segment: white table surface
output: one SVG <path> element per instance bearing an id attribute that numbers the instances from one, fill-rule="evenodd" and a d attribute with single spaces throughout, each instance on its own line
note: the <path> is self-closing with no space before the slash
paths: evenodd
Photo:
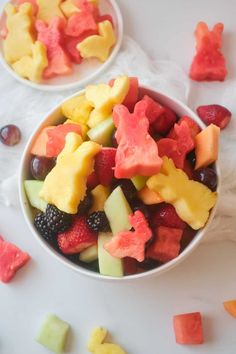
<path id="1" fill-rule="evenodd" d="M 47 354 L 46 350 L 35 342 L 34 338 L 45 315 L 53 312 L 71 324 L 72 330 L 68 354 L 86 354 L 86 340 L 92 328 L 98 325 L 106 326 L 114 336 L 114 340 L 122 345 L 129 354 L 187 354 L 191 353 L 212 354 L 236 354 L 235 320 L 226 314 L 222 305 L 222 301 L 236 297 L 235 271 L 236 267 L 236 244 L 229 242 L 202 245 L 182 264 L 160 277 L 122 284 L 97 282 L 80 276 L 62 265 L 43 250 L 31 235 L 19 210 L 0 207 L 0 234 L 29 252 L 32 257 L 31 262 L 19 273 L 10 285 L 0 285 L 0 354 Z M 118 0 L 124 16 L 126 33 L 139 42 L 147 53 L 153 58 L 174 60 L 187 70 L 192 57 L 194 44 L 191 34 L 198 20 L 204 20 L 212 25 L 219 20 L 225 23 L 224 50 L 227 55 L 230 75 L 235 74 L 236 43 L 236 32 L 235 21 L 236 9 L 234 0 L 200 0 L 195 2 L 187 0 L 167 0 L 163 1 L 153 0 Z M 172 317 L 175 313 L 199 311 L 203 314 L 204 331 L 206 343 L 201 346 L 180 346 L 175 344 L 172 326 Z M 190 100 L 191 107 L 210 101 L 215 103 L 220 95 L 220 86 L 213 90 L 206 85 L 203 93 L 200 85 L 196 85 Z"/>

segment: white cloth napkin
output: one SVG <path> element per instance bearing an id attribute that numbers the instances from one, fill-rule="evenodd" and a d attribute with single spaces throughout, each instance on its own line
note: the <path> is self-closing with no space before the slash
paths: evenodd
<path id="1" fill-rule="evenodd" d="M 0 67 L 0 88 L 1 92 L 0 99 L 1 126 L 11 123 L 18 125 L 22 132 L 22 142 L 18 145 L 12 148 L 6 147 L 0 144 L 0 203 L 6 206 L 14 206 L 19 208 L 19 204 L 17 186 L 17 176 L 20 158 L 25 145 L 30 135 L 36 126 L 45 116 L 47 112 L 67 96 L 74 92 L 69 91 L 57 93 L 47 93 L 25 87 L 13 79 Z M 158 90 L 175 97 L 186 103 L 194 101 L 193 97 L 194 89 L 191 90 L 191 84 L 187 76 L 181 68 L 175 62 L 157 60 L 157 61 L 150 60 L 137 43 L 127 36 L 123 39 L 123 44 L 120 52 L 107 73 L 97 79 L 97 82 L 106 82 L 111 78 L 121 74 L 126 74 L 130 76 L 137 76 L 142 84 L 150 86 Z M 234 153 L 234 142 L 235 128 L 233 123 L 230 128 L 223 134 L 221 151 L 222 173 L 222 188 L 220 201 L 217 214 L 205 239 L 206 241 L 227 239 L 236 240 L 234 233 L 236 222 L 234 216 L 234 210 L 233 206 L 236 205 L 236 195 L 234 191 L 236 183 L 234 168 L 236 156 Z M 217 103 L 224 103 L 230 109 L 236 108 L 236 102 L 233 102 L 234 93 L 236 90 L 232 82 L 228 85 L 222 84 L 224 88 L 221 98 L 222 102 L 217 101 Z M 207 87 L 208 91 L 212 87 L 208 85 Z M 204 92 L 204 86 L 202 85 L 202 92 Z"/>

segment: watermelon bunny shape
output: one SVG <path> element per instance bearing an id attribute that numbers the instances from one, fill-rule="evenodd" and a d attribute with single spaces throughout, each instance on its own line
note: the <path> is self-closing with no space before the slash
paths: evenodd
<path id="1" fill-rule="evenodd" d="M 145 115 L 146 109 L 146 105 L 144 101 L 140 101 L 135 106 L 134 113 L 131 114 L 124 105 L 115 105 L 113 112 L 113 120 L 116 127 L 117 127 L 116 138 L 118 145 L 116 157 L 115 174 L 115 178 L 131 178 L 137 175 L 142 176 L 151 176 L 159 172 L 162 164 L 162 160 L 158 154 L 158 148 L 156 143 L 148 133 L 149 127 L 149 123 L 148 119 Z"/>
<path id="2" fill-rule="evenodd" d="M 38 7 L 38 11 L 37 18 L 49 24 L 54 17 L 64 18 L 64 15 L 60 7 L 62 0 L 37 0 Z"/>
<path id="3" fill-rule="evenodd" d="M 63 36 L 63 32 L 65 25 L 64 20 L 58 17 L 54 17 L 50 22 L 49 25 L 40 20 L 36 20 L 36 28 L 38 32 L 38 40 L 46 46 L 49 64 L 47 68 L 44 70 L 43 77 L 47 79 L 51 78 L 57 75 L 66 75 L 72 73 L 72 65 L 70 60 L 68 56 L 64 50 L 62 46 Z"/>
<path id="4" fill-rule="evenodd" d="M 200 21 L 197 26 L 195 31 L 196 43 L 196 50 L 197 52 L 193 60 L 190 70 L 190 78 L 197 81 L 224 81 L 227 74 L 226 64 L 225 59 L 223 55 L 220 50 L 222 46 L 222 35 L 224 27 L 223 23 L 218 23 L 214 26 L 212 31 L 210 31 L 206 23 Z"/>
<path id="5" fill-rule="evenodd" d="M 19 60 L 24 56 L 31 55 L 32 51 L 32 44 L 34 43 L 33 28 L 33 17 L 32 8 L 31 4 L 27 3 L 20 5 L 18 9 L 14 6 L 9 3 L 5 7 L 6 17 L 7 17 L 6 21 L 7 33 L 6 37 L 3 43 L 3 48 L 5 60 L 10 64 L 11 64 Z"/>

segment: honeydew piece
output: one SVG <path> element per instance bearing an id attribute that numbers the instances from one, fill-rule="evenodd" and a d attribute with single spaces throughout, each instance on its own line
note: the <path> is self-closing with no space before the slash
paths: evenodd
<path id="1" fill-rule="evenodd" d="M 90 263 L 98 259 L 98 249 L 97 245 L 95 245 L 88 247 L 88 248 L 81 252 L 79 257 L 80 261 L 87 263 Z"/>
<path id="2" fill-rule="evenodd" d="M 121 259 L 114 257 L 113 257 L 104 249 L 104 245 L 109 242 L 112 238 L 112 234 L 110 233 L 99 233 L 98 240 L 98 256 L 99 270 L 100 274 L 107 276 L 120 277 L 124 275 L 123 267 L 123 263 Z"/>
<path id="3" fill-rule="evenodd" d="M 39 193 L 42 188 L 43 185 L 43 181 L 31 180 L 25 180 L 24 183 L 25 191 L 28 199 L 31 205 L 31 206 L 44 212 L 45 212 L 47 205 L 47 204 L 43 199 L 39 197 Z"/>
<path id="4" fill-rule="evenodd" d="M 147 182 L 148 177 L 140 176 L 136 176 L 131 179 L 131 180 L 137 190 L 138 191 L 140 191 L 146 184 L 146 180 Z"/>
<path id="5" fill-rule="evenodd" d="M 104 146 L 109 146 L 111 145 L 111 141 L 112 135 L 114 131 L 115 126 L 114 128 L 113 118 L 111 117 L 108 118 L 97 125 L 93 128 L 88 131 L 87 134 L 90 139 L 91 140 L 100 144 Z"/>

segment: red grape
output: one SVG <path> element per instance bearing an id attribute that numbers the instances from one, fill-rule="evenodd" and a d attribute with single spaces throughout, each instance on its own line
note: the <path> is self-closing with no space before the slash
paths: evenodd
<path id="1" fill-rule="evenodd" d="M 205 185 L 210 189 L 213 191 L 215 191 L 217 187 L 217 176 L 215 171 L 211 168 L 203 168 L 196 170 L 193 175 L 193 179 Z"/>
<path id="2" fill-rule="evenodd" d="M 12 125 L 7 125 L 1 128 L 0 131 L 0 141 L 5 145 L 9 146 L 13 146 L 19 143 L 21 139 L 21 133 L 19 128 L 15 125 L 14 125 L 10 124 Z"/>
<path id="3" fill-rule="evenodd" d="M 31 172 L 32 176 L 36 179 L 39 180 L 43 180 L 45 179 L 47 175 L 55 165 L 55 160 L 51 158 L 52 159 L 41 156 L 34 156 L 31 161 L 31 166 L 30 164 Z"/>

